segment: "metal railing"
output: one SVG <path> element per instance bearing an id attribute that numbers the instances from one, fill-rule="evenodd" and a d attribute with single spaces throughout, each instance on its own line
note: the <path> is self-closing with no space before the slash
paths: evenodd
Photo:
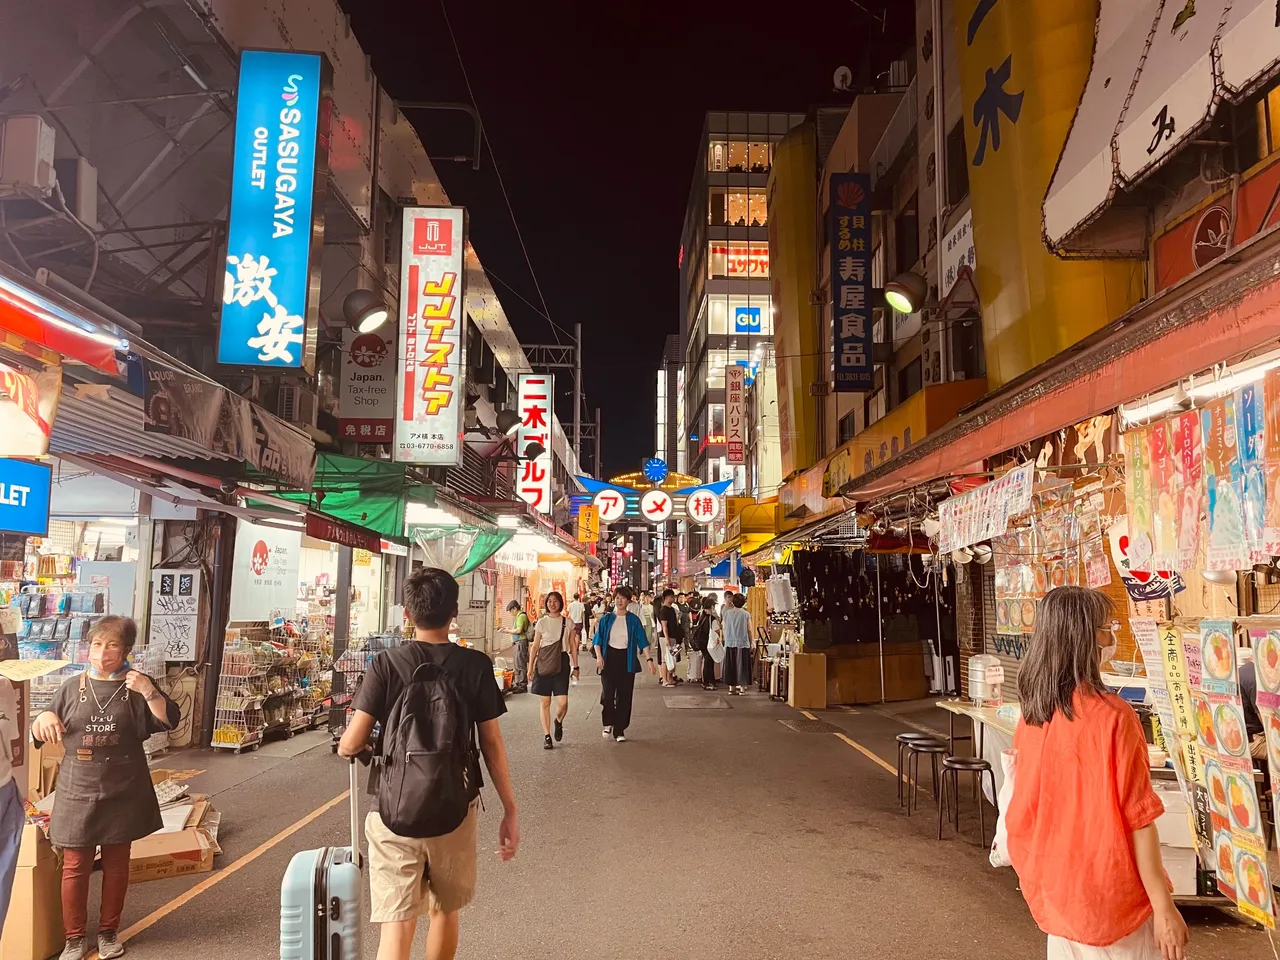
<path id="1" fill-rule="evenodd" d="M 869 169 L 873 191 L 877 188 L 879 180 L 891 169 L 909 143 L 915 138 L 918 116 L 917 93 L 917 80 L 913 77 L 869 160 Z"/>

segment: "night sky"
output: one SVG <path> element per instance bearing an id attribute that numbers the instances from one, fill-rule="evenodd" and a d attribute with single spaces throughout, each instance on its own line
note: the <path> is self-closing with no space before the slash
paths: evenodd
<path id="1" fill-rule="evenodd" d="M 609 18 L 600 3 L 517 4 L 508 0 L 444 0 L 488 139 L 481 171 L 446 160 L 434 165 L 452 201 L 469 208 L 471 238 L 515 330 L 524 343 L 553 343 L 556 334 L 542 312 L 567 332 L 583 323 L 587 404 L 602 407 L 605 476 L 636 468 L 654 449 L 655 376 L 666 334 L 678 331 L 678 249 L 703 118 L 708 110 L 807 111 L 811 106 L 849 101 L 833 91 L 833 71 L 844 64 L 858 77 L 866 59 L 872 76 L 913 44 L 911 0 L 803 0 L 799 3 L 648 3 L 641 18 Z M 394 99 L 470 101 L 439 0 L 340 0 L 384 88 Z M 470 122 L 463 114 L 417 113 L 412 118 L 431 156 L 466 154 L 471 144 Z M 495 173 L 494 156 L 532 264 L 532 277 Z M 567 428 L 572 410 L 565 377 L 558 411 Z M 883 30 L 879 11 L 893 9 Z"/>

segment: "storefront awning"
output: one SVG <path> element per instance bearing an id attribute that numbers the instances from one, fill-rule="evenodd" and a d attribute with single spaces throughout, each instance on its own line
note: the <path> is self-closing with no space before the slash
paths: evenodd
<path id="1" fill-rule="evenodd" d="M 34 282 L 7 265 L 0 263 L 0 328 L 28 342 L 52 351 L 68 361 L 87 365 L 114 377 L 121 377 L 125 374 L 119 356 L 130 349 L 129 339 L 119 328 L 101 318 L 92 316 L 83 308 L 50 289 Z"/>
<path id="2" fill-rule="evenodd" d="M 1280 335 L 1280 234 L 1274 230 L 1239 247 L 1239 260 L 1206 275 L 1195 275 L 1165 294 L 1143 304 L 1072 348 L 996 391 L 944 427 L 890 461 L 846 483 L 841 492 L 863 504 L 940 478 L 982 472 L 984 459 L 1078 423 L 1206 370 L 1214 364 L 1241 359 L 1260 349 L 1273 347 Z"/>

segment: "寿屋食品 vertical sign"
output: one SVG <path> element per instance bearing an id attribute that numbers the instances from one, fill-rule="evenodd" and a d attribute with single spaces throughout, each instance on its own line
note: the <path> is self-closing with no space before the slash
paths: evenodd
<path id="1" fill-rule="evenodd" d="M 726 383 L 725 424 L 726 428 L 726 462 L 730 464 L 745 464 L 745 388 L 746 368 L 737 364 L 731 364 L 725 369 Z"/>
<path id="2" fill-rule="evenodd" d="M 463 455 L 461 427 L 464 385 L 463 347 L 465 211 L 459 207 L 416 207 L 403 210 L 399 338 L 394 459 L 401 462 L 443 466 L 460 465 Z"/>
<path id="3" fill-rule="evenodd" d="M 871 189 L 869 173 L 837 173 L 830 176 L 830 280 L 832 293 L 834 390 L 838 392 L 868 392 L 874 388 L 872 358 L 873 330 L 871 311 Z"/>
<path id="4" fill-rule="evenodd" d="M 217 361 L 227 364 L 313 369 L 315 356 L 329 134 L 329 63 L 322 54 L 256 50 L 242 52 L 237 99 L 231 200 Z"/>
<path id="5" fill-rule="evenodd" d="M 516 453 L 519 458 L 516 491 L 518 496 L 540 513 L 549 514 L 552 510 L 552 437 L 554 378 L 548 374 L 520 373 L 518 380 L 518 412 L 521 418 L 516 437 Z M 535 442 L 542 446 L 545 450 L 535 459 L 524 459 L 526 447 Z"/>

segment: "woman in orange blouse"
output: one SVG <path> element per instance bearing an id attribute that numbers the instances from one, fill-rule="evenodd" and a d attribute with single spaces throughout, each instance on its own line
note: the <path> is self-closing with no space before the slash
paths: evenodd
<path id="1" fill-rule="evenodd" d="M 1031 642 L 1017 682 L 1023 715 L 1013 739 L 1017 757 L 1014 791 L 1007 814 L 1009 854 L 1034 919 L 1048 937 L 1048 960 L 1183 960 L 1189 932 L 1173 902 L 1163 868 L 1155 822 L 1164 808 L 1151 787 L 1147 746 L 1137 715 L 1127 703 L 1104 689 L 1099 666 L 1115 652 L 1111 629 L 1112 601 L 1099 591 L 1065 585 L 1052 591 L 1042 600 Z"/>

